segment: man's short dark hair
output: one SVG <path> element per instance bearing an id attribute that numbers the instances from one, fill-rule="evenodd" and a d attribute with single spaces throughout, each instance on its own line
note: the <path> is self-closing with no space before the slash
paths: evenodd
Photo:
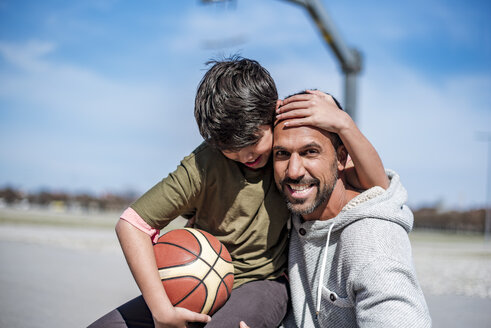
<path id="1" fill-rule="evenodd" d="M 195 117 L 201 134 L 207 142 L 221 150 L 230 150 L 235 151 L 254 144 L 261 138 L 259 127 L 263 125 L 273 125 L 275 110 L 278 95 L 275 83 L 267 70 L 256 61 L 236 56 L 222 60 L 213 60 L 206 63 L 214 65 L 206 73 L 199 84 L 195 100 Z"/>

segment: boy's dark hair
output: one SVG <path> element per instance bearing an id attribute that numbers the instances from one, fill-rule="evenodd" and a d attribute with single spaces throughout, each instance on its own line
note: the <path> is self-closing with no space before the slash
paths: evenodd
<path id="1" fill-rule="evenodd" d="M 332 143 L 335 149 L 344 144 L 338 134 L 330 132 L 331 140 Z M 337 99 L 332 95 L 326 92 L 323 92 L 326 94 L 332 97 L 332 98 L 339 109 L 344 111 L 341 105 Z M 307 94 L 309 93 L 305 90 L 304 90 L 293 94 L 292 94 L 285 98 L 286 99 L 295 95 L 303 94 Z M 315 90 L 317 89 L 313 89 L 311 90 Z"/>
<path id="2" fill-rule="evenodd" d="M 278 96 L 277 90 L 274 82 L 268 71 L 256 61 L 236 56 L 219 61 L 214 59 L 206 64 L 214 64 L 206 73 L 199 84 L 195 100 L 195 117 L 201 134 L 207 143 L 219 149 L 235 151 L 254 144 L 262 137 L 259 127 L 263 125 L 272 125 L 274 121 L 275 109 Z"/>

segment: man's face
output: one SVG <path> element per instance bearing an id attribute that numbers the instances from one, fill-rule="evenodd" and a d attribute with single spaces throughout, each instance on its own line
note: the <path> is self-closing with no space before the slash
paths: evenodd
<path id="1" fill-rule="evenodd" d="M 284 194 L 288 207 L 293 213 L 305 216 L 314 212 L 318 207 L 329 199 L 337 181 L 337 159 L 335 150 L 327 133 L 311 127 L 284 128 L 283 121 L 274 128 L 273 155 L 275 180 L 279 190 Z"/>

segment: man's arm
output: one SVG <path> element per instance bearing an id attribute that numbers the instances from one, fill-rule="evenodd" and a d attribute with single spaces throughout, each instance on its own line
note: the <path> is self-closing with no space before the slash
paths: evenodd
<path id="1" fill-rule="evenodd" d="M 377 152 L 373 146 L 361 132 L 348 114 L 338 108 L 335 102 L 331 96 L 319 91 L 312 91 L 308 90 L 306 94 L 301 94 L 290 97 L 282 101 L 282 105 L 277 111 L 277 119 L 282 120 L 287 119 L 286 126 L 295 126 L 310 125 L 338 134 L 346 148 L 353 162 L 355 170 L 349 169 L 349 165 L 346 171 L 348 182 L 354 187 L 360 189 L 366 189 L 376 186 L 387 188 L 389 184 L 382 162 Z"/>
<path id="2" fill-rule="evenodd" d="M 171 327 L 186 327 L 186 322 L 208 322 L 212 319 L 206 315 L 193 312 L 183 308 L 173 307 L 166 294 L 158 273 L 152 242 L 150 236 L 121 218 L 116 225 L 116 232 L 126 259 L 135 280 L 142 293 L 143 297 L 153 316 L 156 328 Z"/>
<path id="3" fill-rule="evenodd" d="M 387 258 L 379 258 L 370 265 L 364 268 L 360 275 L 355 280 L 354 287 L 357 324 L 363 328 L 388 327 L 419 327 L 424 328 L 431 327 L 431 320 L 425 300 L 424 296 L 418 283 L 414 269 L 411 265 L 402 260 L 398 260 Z"/>

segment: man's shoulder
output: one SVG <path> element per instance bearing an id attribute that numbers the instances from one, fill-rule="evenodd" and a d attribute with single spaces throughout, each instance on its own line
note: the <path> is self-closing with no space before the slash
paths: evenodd
<path id="1" fill-rule="evenodd" d="M 408 235 L 405 229 L 397 223 L 391 221 L 378 218 L 367 218 L 356 221 L 345 227 L 340 235 L 339 241 L 344 257 L 355 262 L 369 262 L 381 257 L 388 258 L 407 258 L 410 254 L 411 247 Z"/>
<path id="2" fill-rule="evenodd" d="M 388 240 L 398 239 L 402 238 L 407 239 L 408 234 L 404 227 L 399 224 L 388 219 L 367 217 L 366 218 L 355 221 L 345 227 L 341 233 L 341 238 L 351 238 L 361 243 L 376 244 L 380 242 L 384 243 Z"/>
<path id="3" fill-rule="evenodd" d="M 350 223 L 343 229 L 343 233 L 357 234 L 361 234 L 361 235 L 369 233 L 383 234 L 388 231 L 395 231 L 397 235 L 400 233 L 406 235 L 408 234 L 405 229 L 398 223 L 393 221 L 392 218 L 387 218 L 375 217 L 371 215 L 366 215 L 366 217 L 357 220 Z"/>

